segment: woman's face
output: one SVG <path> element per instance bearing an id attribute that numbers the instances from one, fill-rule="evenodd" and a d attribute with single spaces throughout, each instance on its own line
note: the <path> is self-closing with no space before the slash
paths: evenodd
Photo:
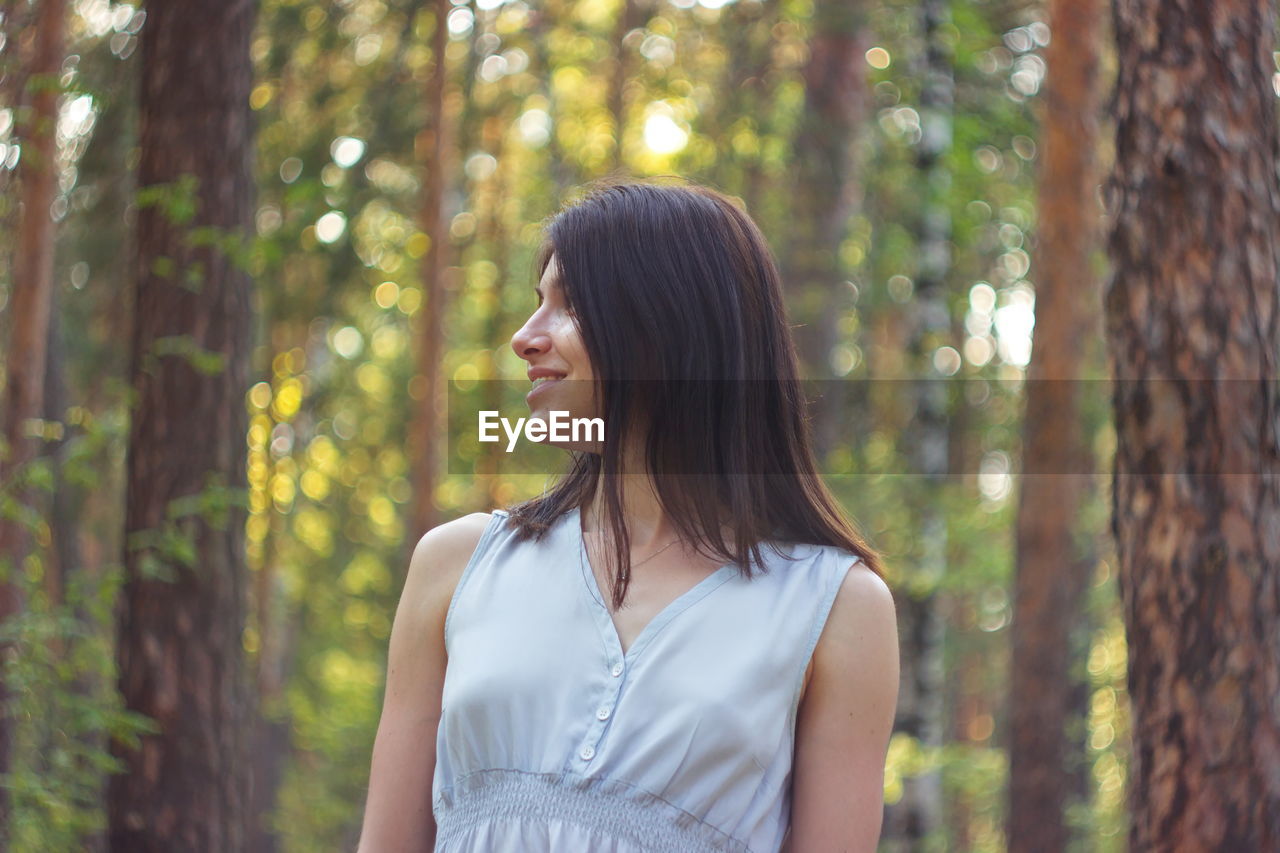
<path id="1" fill-rule="evenodd" d="M 531 417 L 550 422 L 551 411 L 567 412 L 566 418 L 600 418 L 593 401 L 593 371 L 577 322 L 568 309 L 558 278 L 559 272 L 557 260 L 553 253 L 536 288 L 539 299 L 539 306 L 511 339 L 512 348 L 518 356 L 528 362 L 528 377 L 536 383 L 526 399 Z M 598 451 L 597 442 L 548 441 L 552 444 L 572 449 Z"/>

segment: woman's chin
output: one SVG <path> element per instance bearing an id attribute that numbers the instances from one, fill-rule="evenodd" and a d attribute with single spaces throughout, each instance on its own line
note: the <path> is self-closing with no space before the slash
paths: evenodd
<path id="1" fill-rule="evenodd" d="M 558 405 L 553 401 L 536 400 L 529 405 L 529 413 L 527 417 L 531 420 L 536 419 L 543 421 L 550 427 L 553 415 L 559 421 L 568 425 L 574 418 L 579 417 L 570 409 L 563 405 Z"/>
<path id="2" fill-rule="evenodd" d="M 550 414 L 551 410 L 548 406 L 541 404 L 535 404 L 531 407 L 527 417 L 529 421 L 538 420 L 550 424 Z"/>

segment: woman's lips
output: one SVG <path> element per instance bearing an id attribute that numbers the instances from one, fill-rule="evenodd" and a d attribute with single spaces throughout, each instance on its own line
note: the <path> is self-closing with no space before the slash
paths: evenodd
<path id="1" fill-rule="evenodd" d="M 548 378 L 544 379 L 534 386 L 526 396 L 526 401 L 529 402 L 546 388 L 559 383 L 563 379 L 562 378 Z"/>

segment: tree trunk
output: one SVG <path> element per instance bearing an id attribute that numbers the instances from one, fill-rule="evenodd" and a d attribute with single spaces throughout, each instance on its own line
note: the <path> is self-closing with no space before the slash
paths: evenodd
<path id="1" fill-rule="evenodd" d="M 901 600 L 904 676 L 897 729 L 917 739 L 924 750 L 936 750 L 942 747 L 945 726 L 943 656 L 946 628 L 938 586 L 948 561 L 947 522 L 931 495 L 946 487 L 958 446 L 950 436 L 947 382 L 934 365 L 933 354 L 942 345 L 953 345 L 949 287 L 951 225 L 947 199 L 951 175 L 944 156 L 951 147 L 954 94 L 953 60 L 947 34 L 949 19 L 948 0 L 925 0 L 920 7 L 924 54 L 918 68 L 922 82 L 920 110 L 922 134 L 916 163 L 922 199 L 916 237 L 919 260 L 906 344 L 910 368 L 911 416 L 903 444 L 913 461 L 912 470 L 923 475 L 917 499 L 921 543 L 916 583 L 907 586 Z M 884 836 L 896 843 L 894 849 L 916 850 L 940 833 L 943 823 L 943 795 L 940 771 L 932 770 L 904 780 L 903 798 L 887 811 Z"/>
<path id="2" fill-rule="evenodd" d="M 508 222 L 509 198 L 513 197 L 512 163 L 514 158 L 508 155 L 505 143 L 512 116 L 519 109 L 519 101 L 514 101 L 499 114 L 499 122 L 485 125 L 493 129 L 487 136 L 484 149 L 493 151 L 497 161 L 495 172 L 478 190 L 477 196 L 488 197 L 485 207 L 488 211 L 481 228 L 483 243 L 489 247 L 488 256 L 495 266 L 495 272 L 492 297 L 487 302 L 484 330 L 481 340 L 489 344 L 497 344 L 497 348 L 488 352 L 480 392 L 482 410 L 498 410 L 502 406 L 504 383 L 499 377 L 497 369 L 499 350 L 507 345 L 502 340 L 503 332 L 509 330 L 507 286 L 511 273 L 511 245 L 514 241 L 513 230 Z M 485 445 L 477 461 L 475 499 L 471 502 L 471 510 L 485 512 L 504 504 L 501 471 L 504 453 L 497 443 Z"/>
<path id="3" fill-rule="evenodd" d="M 784 276 L 789 288 L 788 307 L 797 330 L 797 345 L 804 375 L 811 380 L 832 380 L 838 376 L 831 365 L 831 352 L 838 339 L 838 321 L 852 306 L 844 279 L 839 249 L 860 196 L 860 183 L 855 180 L 856 138 L 865 123 L 868 101 L 865 82 L 865 52 L 869 43 L 863 4 L 824 0 L 816 3 L 809 42 L 809 60 L 804 72 L 805 104 L 793 141 L 795 178 L 792 209 L 797 212 L 786 245 Z M 814 404 L 813 429 L 815 449 L 820 460 L 836 445 L 842 427 L 843 383 L 823 381 Z"/>
<path id="4" fill-rule="evenodd" d="M 545 101 L 550 123 L 549 134 L 546 144 L 545 167 L 551 179 L 554 190 L 549 206 L 553 210 L 560 205 L 570 187 L 580 179 L 579 170 L 566 157 L 559 140 L 559 100 L 551 83 L 553 73 L 556 69 L 552 62 L 551 44 L 556 31 L 570 14 L 565 8 L 565 0 L 543 0 L 531 7 L 527 28 L 533 52 L 531 63 L 534 75 L 540 82 L 538 93 Z"/>
<path id="5" fill-rule="evenodd" d="M 626 44 L 627 33 L 644 22 L 638 0 L 621 0 L 613 36 L 614 51 L 612 72 L 610 76 L 607 98 L 607 108 L 613 122 L 614 146 L 611 155 L 611 164 L 613 172 L 621 174 L 625 164 L 623 143 L 626 127 L 627 85 L 631 78 L 632 63 L 630 57 L 635 47 Z"/>
<path id="6" fill-rule="evenodd" d="M 188 0 L 151 5 L 143 33 L 135 317 L 130 369 L 135 397 L 127 463 L 125 579 L 117 611 L 119 681 L 126 707 L 151 717 L 159 731 L 143 736 L 139 747 L 114 745 L 126 771 L 111 778 L 108 801 L 110 847 L 115 851 L 239 850 L 244 848 L 249 775 L 245 750 L 251 712 L 242 651 L 246 577 L 244 541 L 245 451 L 251 334 L 250 279 L 236 259 L 252 223 L 253 136 L 248 103 L 251 80 L 249 45 L 257 5 L 249 0 L 208 4 Z M 182 188 L 193 177 L 194 191 Z"/>
<path id="7" fill-rule="evenodd" d="M 946 673 L 948 704 L 951 714 L 947 739 L 964 749 L 971 738 L 971 733 L 978 710 L 978 697 L 967 691 L 967 687 L 977 666 L 977 662 L 973 655 L 964 655 Z M 972 846 L 972 833 L 970 825 L 973 818 L 971 798 L 958 791 L 947 804 L 945 819 L 950 850 L 969 851 Z M 947 615 L 949 619 L 961 613 L 963 608 L 951 608 Z M 963 630 L 963 625 L 957 621 L 950 621 L 953 630 Z"/>
<path id="8" fill-rule="evenodd" d="M 1118 66 L 1116 90 L 1116 160 L 1108 191 L 1113 224 L 1109 245 L 1113 274 L 1105 293 L 1117 446 L 1113 486 L 1113 525 L 1126 630 L 1134 749 L 1129 775 L 1131 850 L 1280 850 L 1280 634 L 1280 452 L 1275 431 L 1280 415 L 1276 381 L 1278 322 L 1277 212 L 1280 208 L 1276 163 L 1280 156 L 1273 82 L 1274 5 L 1260 0 L 1114 0 Z"/>
<path id="9" fill-rule="evenodd" d="M 256 715 L 253 722 L 251 761 L 252 782 L 246 849 L 255 853 L 276 853 L 281 847 L 281 840 L 274 830 L 273 823 L 291 747 L 292 720 L 288 712 L 285 689 L 296 654 L 295 645 L 299 616 L 290 612 L 279 567 L 282 560 L 277 545 L 286 534 L 284 514 L 272 512 L 267 538 L 261 545 L 262 554 L 253 571 L 253 614 L 258 636 L 258 647 L 253 669 L 253 680 L 256 686 Z"/>
<path id="10" fill-rule="evenodd" d="M 724 7 L 717 20 L 718 38 L 727 54 L 726 68 L 717 97 L 702 113 L 699 121 L 706 128 L 705 133 L 717 143 L 717 154 L 709 170 L 714 187 L 736 191 L 753 217 L 761 217 L 762 174 L 760 144 L 771 128 L 770 115 L 772 92 L 769 84 L 778 76 L 773 64 L 773 42 L 772 27 L 776 25 L 779 12 L 777 0 L 761 0 L 755 3 L 735 2 Z M 735 139 L 740 127 L 754 137 L 754 148 L 739 149 Z M 767 233 L 773 233 L 766 222 L 761 222 Z"/>
<path id="11" fill-rule="evenodd" d="M 51 608 L 55 609 L 66 603 L 66 592 L 81 564 L 78 538 L 81 499 L 78 489 L 69 486 L 64 475 L 64 459 L 67 443 L 66 425 L 63 421 L 68 407 L 68 392 L 65 374 L 66 353 L 64 323 L 59 303 L 64 301 L 56 284 L 50 288 L 50 308 L 46 341 L 45 375 L 42 396 L 42 417 L 47 423 L 56 424 L 53 435 L 46 443 L 42 453 L 50 463 L 54 491 L 50 497 L 48 519 L 51 541 L 45 570 L 44 585 Z"/>
<path id="12" fill-rule="evenodd" d="M 1072 637 L 1091 576 L 1075 545 L 1075 531 L 1091 480 L 1079 401 L 1084 354 L 1078 343 L 1087 333 L 1096 295 L 1090 263 L 1099 219 L 1096 197 L 1097 86 L 1102 0 L 1053 0 L 1049 9 L 1052 39 L 1047 51 L 1048 75 L 1042 103 L 1042 148 L 1035 257 L 1036 323 L 1023 426 L 1024 464 L 1017 519 L 1011 667 L 1007 841 L 1009 851 L 1066 851 L 1071 837 L 1065 814 L 1083 744 L 1067 740 L 1069 719 L 1076 701 Z"/>
<path id="13" fill-rule="evenodd" d="M 411 544 L 441 520 L 434 496 L 443 473 L 447 433 L 445 394 L 448 380 L 442 376 L 444 352 L 444 327 L 449 238 L 449 222 L 445 210 L 446 177 L 451 149 L 447 143 L 450 128 L 446 111 L 447 57 L 447 16 L 453 5 L 447 0 L 436 0 L 432 50 L 434 67 L 427 85 L 427 108 L 429 123 L 420 136 L 419 152 L 426 158 L 421 228 L 431 241 L 421 266 L 424 302 L 413 318 L 418 371 L 411 388 L 413 415 L 410 441 L 413 490 L 413 510 L 408 539 Z"/>
<path id="14" fill-rule="evenodd" d="M 32 88 L 30 124 L 18 131 L 24 148 L 21 169 L 21 214 L 13 271 L 14 276 L 10 314 L 10 336 L 4 367 L 3 446 L 0 450 L 0 494 L 12 491 L 6 498 L 28 506 L 37 499 L 35 493 L 21 485 L 23 468 L 35 457 L 39 449 L 28 428 L 28 421 L 42 417 L 46 364 L 46 351 L 53 286 L 53 260 L 56 231 L 50 210 L 57 189 L 56 130 L 61 68 L 64 58 L 65 0 L 44 0 L 37 10 L 35 43 L 27 83 Z M 0 626 L 19 615 L 24 608 L 21 577 L 31 541 L 23 520 L 0 517 Z M 0 775 L 10 772 L 13 747 L 13 723 L 7 714 L 0 714 Z M 7 786 L 0 786 L 0 849 L 6 847 L 7 832 L 2 828 L 10 825 L 11 805 Z M 10 642 L 0 642 L 0 669 L 16 650 Z M 0 709 L 9 705 L 9 691 L 0 678 Z"/>
<path id="15" fill-rule="evenodd" d="M 251 796 L 247 849 L 255 853 L 276 853 L 282 846 L 273 824 L 285 771 L 292 745 L 292 720 L 285 708 L 285 682 L 289 674 L 289 665 L 295 655 L 297 617 L 287 616 L 283 603 L 277 604 L 282 595 L 282 584 L 274 568 L 265 565 L 258 570 L 268 576 L 267 582 L 272 587 L 269 597 L 272 624 L 270 643 L 262 642 L 259 647 L 259 669 L 256 680 L 259 712 L 254 721 L 252 764 L 253 782 Z"/>
<path id="16" fill-rule="evenodd" d="M 925 751 L 941 748 L 944 724 L 942 702 L 945 674 L 942 656 L 944 628 L 939 611 L 939 598 L 936 587 L 925 593 L 904 592 L 897 597 L 901 641 L 902 675 L 898 708 L 894 731 L 914 738 Z M 931 769 L 919 775 L 903 778 L 903 798 L 886 808 L 881 839 L 887 851 L 913 851 L 926 849 L 926 840 L 941 828 L 943 817 L 943 801 L 940 772 Z M 943 533 L 936 528 L 922 530 L 922 536 L 939 542 Z"/>

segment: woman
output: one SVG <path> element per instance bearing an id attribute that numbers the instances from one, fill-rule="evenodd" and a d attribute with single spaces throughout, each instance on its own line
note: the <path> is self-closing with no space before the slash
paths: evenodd
<path id="1" fill-rule="evenodd" d="M 776 266 L 758 227 L 724 195 L 698 186 L 622 183 L 599 186 L 551 220 L 540 259 L 539 306 L 510 342 L 536 385 L 527 398 L 532 417 L 548 419 L 552 410 L 605 420 L 604 442 L 555 442 L 571 453 L 572 469 L 550 492 L 505 511 L 473 514 L 430 530 L 417 544 L 392 631 L 384 708 L 374 748 L 361 853 L 428 850 L 534 853 L 541 851 L 874 851 L 880 830 L 884 765 L 899 684 L 895 609 L 876 557 L 845 519 L 815 472 Z"/>

